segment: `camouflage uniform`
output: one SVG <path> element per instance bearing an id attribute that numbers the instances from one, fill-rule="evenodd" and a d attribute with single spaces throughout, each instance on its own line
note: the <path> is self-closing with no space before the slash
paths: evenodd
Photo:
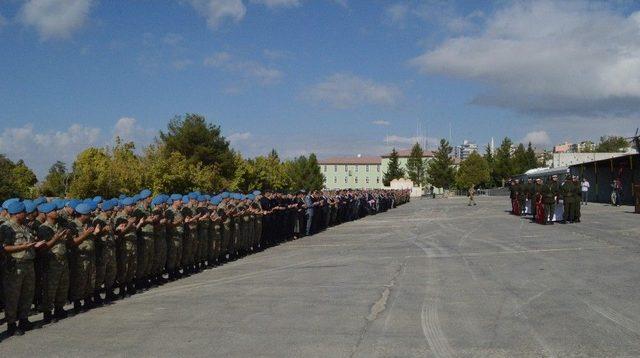
<path id="1" fill-rule="evenodd" d="M 35 285 L 35 272 L 34 267 L 35 251 L 33 247 L 29 249 L 5 255 L 5 261 L 3 269 L 4 299 L 6 320 L 8 324 L 13 324 L 18 320 L 27 320 L 33 300 Z M 0 241 L 5 246 L 21 245 L 35 242 L 35 237 L 31 231 L 24 225 L 19 224 L 11 220 L 9 220 L 0 227 Z"/>
<path id="2" fill-rule="evenodd" d="M 195 240 L 197 233 L 197 225 L 195 222 L 191 222 L 185 225 L 182 246 L 182 257 L 180 262 L 182 267 L 186 270 L 193 262 L 193 252 Z M 182 214 L 185 218 L 194 216 L 193 210 L 190 206 L 186 205 L 181 210 Z"/>
<path id="3" fill-rule="evenodd" d="M 197 262 L 203 264 L 207 260 L 210 244 L 209 235 L 209 231 L 211 224 L 211 222 L 208 216 L 209 214 L 209 209 L 205 207 L 201 206 L 196 210 L 203 215 L 205 215 L 205 219 L 199 220 L 197 224 L 198 239 Z"/>
<path id="4" fill-rule="evenodd" d="M 111 227 L 111 232 L 104 232 L 98 235 L 95 240 L 96 252 L 96 292 L 103 284 L 108 295 L 114 287 L 117 273 L 116 242 L 113 230 L 114 230 L 114 226 L 113 219 L 109 217 L 106 213 L 101 213 L 93 220 L 93 226 L 107 227 Z"/>
<path id="5" fill-rule="evenodd" d="M 136 241 L 137 239 L 135 230 L 130 230 L 124 233 L 118 249 L 118 271 L 117 275 L 120 285 L 124 285 L 132 283 L 135 277 L 137 262 L 137 245 Z M 128 224 L 129 216 L 124 213 L 122 213 L 116 217 L 115 222 L 116 227 L 122 224 Z"/>
<path id="6" fill-rule="evenodd" d="M 181 211 L 172 207 L 168 209 L 165 213 L 168 223 L 168 234 L 169 238 L 168 242 L 167 259 L 167 271 L 171 272 L 179 268 L 182 258 L 182 254 L 184 231 L 184 226 L 183 222 L 184 218 Z"/>
<path id="7" fill-rule="evenodd" d="M 136 279 L 141 280 L 148 278 L 150 276 L 153 262 L 153 256 L 155 252 L 154 247 L 154 226 L 150 223 L 145 223 L 141 228 L 137 242 L 137 256 Z M 150 208 L 140 204 L 134 211 L 133 215 L 138 220 L 147 218 L 152 215 Z"/>
<path id="8" fill-rule="evenodd" d="M 167 260 L 167 225 L 164 223 L 160 223 L 159 219 L 154 226 L 154 251 L 152 269 L 153 275 L 160 277 L 163 273 Z M 164 216 L 163 210 L 156 208 L 153 212 L 157 215 Z"/>
<path id="9" fill-rule="evenodd" d="M 68 298 L 69 282 L 69 266 L 67 258 L 67 253 L 68 237 L 63 237 L 55 242 L 55 243 L 46 253 L 45 282 L 44 295 L 41 306 L 42 312 L 49 312 L 55 307 L 57 311 L 62 309 L 66 303 Z M 37 236 L 39 240 L 50 241 L 54 235 L 62 229 L 58 223 L 52 223 L 46 222 L 39 227 Z"/>
<path id="10" fill-rule="evenodd" d="M 95 286 L 96 273 L 95 260 L 95 246 L 94 235 L 92 232 L 85 240 L 71 250 L 70 271 L 70 289 L 69 296 L 70 300 L 75 301 L 92 297 Z M 89 225 L 83 224 L 77 219 L 71 222 L 69 227 L 72 231 L 74 237 L 80 235 L 84 229 Z"/>

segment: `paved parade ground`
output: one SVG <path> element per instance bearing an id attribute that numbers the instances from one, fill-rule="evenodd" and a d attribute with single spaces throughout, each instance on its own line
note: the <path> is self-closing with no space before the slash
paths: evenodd
<path id="1" fill-rule="evenodd" d="M 507 214 L 508 198 L 480 198 L 476 207 L 467 207 L 465 198 L 416 200 L 396 210 L 332 228 L 321 234 L 285 244 L 62 321 L 0 342 L 0 356 L 68 356 L 347 357 L 439 357 L 640 356 L 640 216 L 631 213 L 631 207 L 617 208 L 595 203 L 583 208 L 583 224 L 541 226 Z"/>

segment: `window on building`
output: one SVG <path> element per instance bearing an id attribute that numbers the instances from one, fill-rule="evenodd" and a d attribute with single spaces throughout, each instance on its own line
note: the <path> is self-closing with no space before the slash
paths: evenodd
<path id="1" fill-rule="evenodd" d="M 326 174 L 327 171 L 327 164 L 326 166 L 325 164 L 323 169 Z"/>
<path id="2" fill-rule="evenodd" d="M 337 170 L 338 166 L 336 165 L 334 165 L 334 172 L 337 172 L 338 168 Z"/>
<path id="3" fill-rule="evenodd" d="M 348 177 L 345 176 L 344 181 L 345 184 L 349 183 L 348 182 Z"/>
<path id="4" fill-rule="evenodd" d="M 377 165 L 377 172 L 380 172 L 380 165 Z"/>
<path id="5" fill-rule="evenodd" d="M 377 177 L 376 179 L 376 183 L 379 184 L 380 182 L 380 177 Z"/>
<path id="6" fill-rule="evenodd" d="M 369 177 L 366 177 L 366 183 L 369 184 Z"/>
<path id="7" fill-rule="evenodd" d="M 355 172 L 357 173 L 359 170 L 359 166 L 357 165 L 355 165 Z"/>
<path id="8" fill-rule="evenodd" d="M 358 183 L 358 177 L 355 177 L 355 183 Z"/>
<path id="9" fill-rule="evenodd" d="M 365 170 L 366 168 L 366 172 L 369 172 L 370 168 L 369 164 L 368 166 L 367 164 Z"/>
<path id="10" fill-rule="evenodd" d="M 334 177 L 334 184 L 337 184 L 337 177 Z"/>
<path id="11" fill-rule="evenodd" d="M 345 172 L 348 172 L 348 165 L 345 165 L 344 168 Z"/>

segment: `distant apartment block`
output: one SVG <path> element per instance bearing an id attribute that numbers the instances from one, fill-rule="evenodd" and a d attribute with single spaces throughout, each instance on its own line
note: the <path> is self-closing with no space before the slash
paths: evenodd
<path id="1" fill-rule="evenodd" d="M 464 140 L 462 144 L 454 148 L 454 157 L 463 160 L 467 159 L 470 154 L 476 152 L 478 152 L 478 145 L 467 140 Z"/>

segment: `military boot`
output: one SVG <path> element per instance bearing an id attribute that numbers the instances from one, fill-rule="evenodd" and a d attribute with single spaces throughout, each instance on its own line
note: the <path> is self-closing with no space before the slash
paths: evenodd
<path id="1" fill-rule="evenodd" d="M 101 306 L 103 303 L 103 299 L 102 299 L 100 294 L 98 290 L 97 289 L 94 293 L 93 297 L 93 301 L 94 301 L 96 306 Z"/>
<path id="2" fill-rule="evenodd" d="M 25 332 L 31 329 L 32 329 L 32 323 L 27 319 L 20 319 L 16 333 L 18 335 L 23 335 L 24 333 Z"/>
<path id="3" fill-rule="evenodd" d="M 55 307 L 54 312 L 54 321 L 57 321 L 68 317 L 68 313 L 65 311 L 63 307 Z"/>
<path id="4" fill-rule="evenodd" d="M 17 327 L 16 323 L 9 323 L 7 326 L 7 336 L 9 337 L 15 335 L 17 332 Z"/>
<path id="5" fill-rule="evenodd" d="M 51 322 L 53 318 L 51 311 L 47 310 L 48 311 L 44 311 L 44 315 L 43 322 L 45 324 L 47 324 Z"/>
<path id="6" fill-rule="evenodd" d="M 80 300 L 74 300 L 73 303 L 73 312 L 77 314 L 78 313 L 80 313 L 82 309 L 82 305 Z"/>

